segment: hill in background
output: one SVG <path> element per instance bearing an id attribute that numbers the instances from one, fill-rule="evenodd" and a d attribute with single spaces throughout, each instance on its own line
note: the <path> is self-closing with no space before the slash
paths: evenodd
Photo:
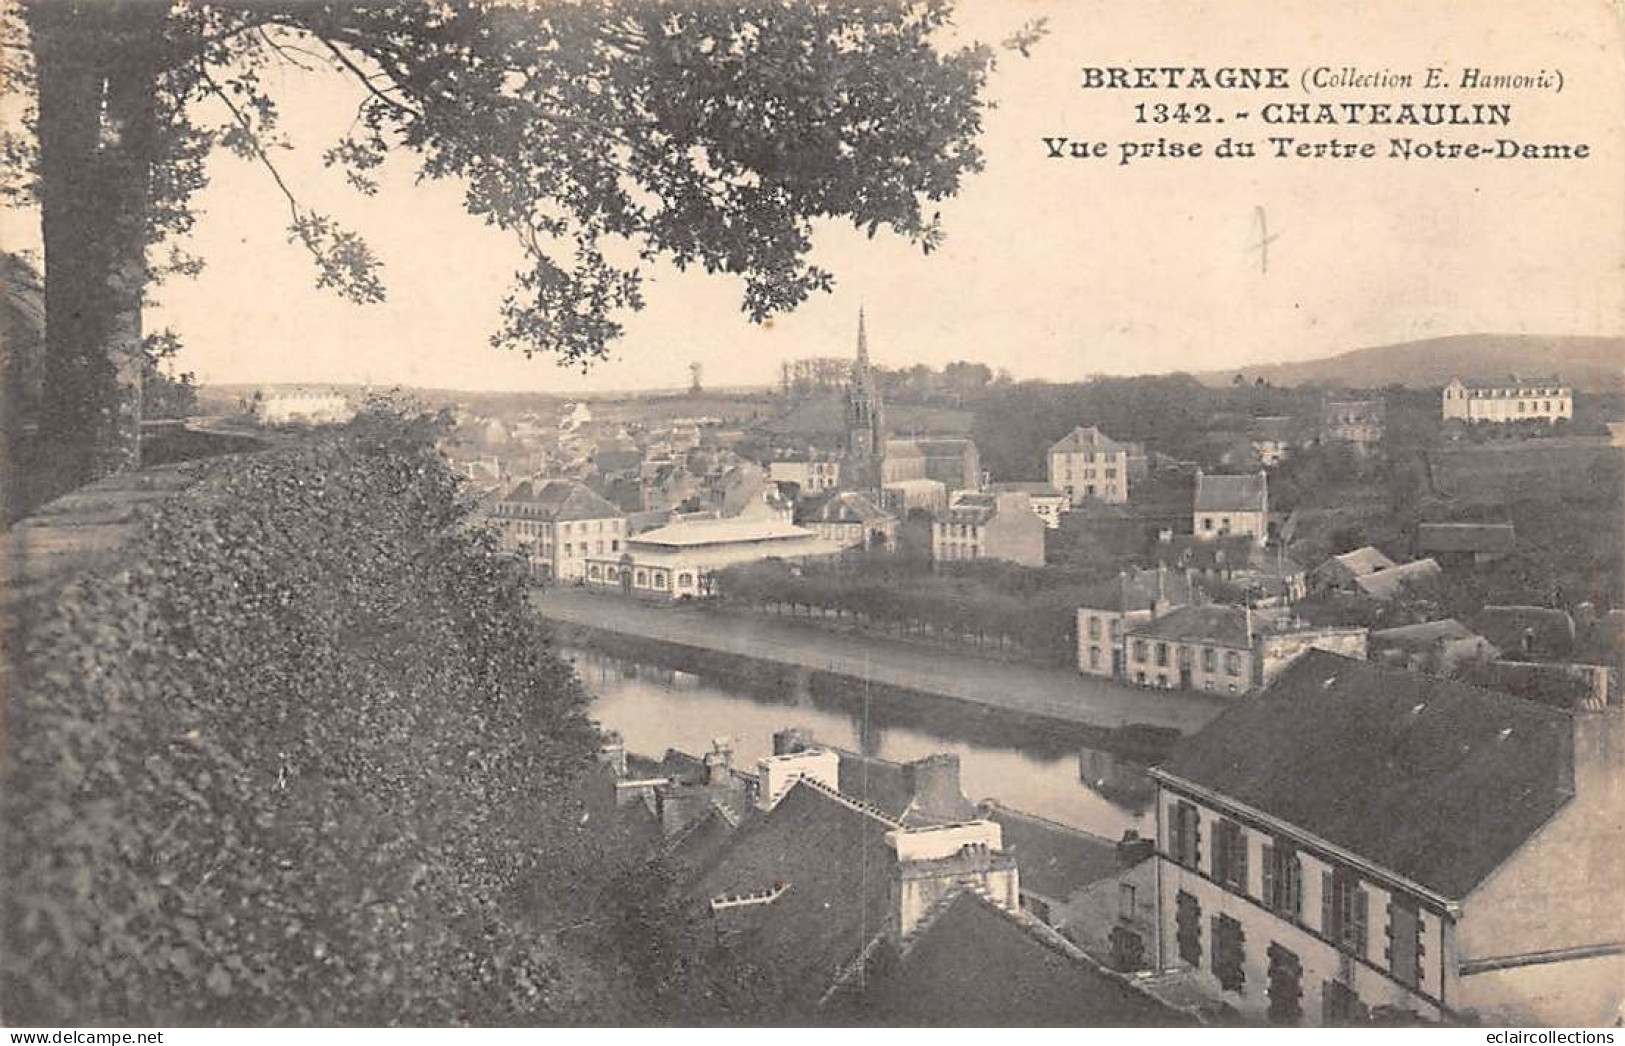
<path id="1" fill-rule="evenodd" d="M 1370 389 L 1396 383 L 1414 387 L 1438 387 L 1457 376 L 1486 378 L 1515 374 L 1534 376 L 1558 375 L 1583 392 L 1618 392 L 1625 383 L 1625 338 L 1491 334 L 1465 334 L 1366 348 L 1319 359 L 1255 366 L 1197 374 L 1196 378 L 1209 385 L 1229 384 L 1239 372 L 1250 382 L 1260 378 L 1279 387 L 1314 383 Z"/>

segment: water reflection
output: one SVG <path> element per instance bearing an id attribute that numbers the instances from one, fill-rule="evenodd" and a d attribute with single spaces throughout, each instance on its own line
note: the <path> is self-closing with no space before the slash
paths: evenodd
<path id="1" fill-rule="evenodd" d="M 1127 828 L 1151 831 L 1149 781 L 1139 768 L 1105 752 L 1085 749 L 1099 737 L 1087 728 L 1025 719 L 995 710 L 896 693 L 877 693 L 864 687 L 806 674 L 784 673 L 770 679 L 706 676 L 583 650 L 565 651 L 594 695 L 593 717 L 623 736 L 630 751 L 657 756 L 669 747 L 695 753 L 706 751 L 713 737 L 731 737 L 737 759 L 747 766 L 770 752 L 772 732 L 789 726 L 809 731 L 816 740 L 895 761 L 910 761 L 939 751 L 960 756 L 964 790 L 971 799 L 994 798 L 1005 804 L 1116 839 Z"/>

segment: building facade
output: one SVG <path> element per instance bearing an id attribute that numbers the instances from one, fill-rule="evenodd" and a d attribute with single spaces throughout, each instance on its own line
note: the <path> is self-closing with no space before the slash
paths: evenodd
<path id="1" fill-rule="evenodd" d="M 1386 406 L 1382 400 L 1328 399 L 1321 404 L 1318 438 L 1322 444 L 1345 444 L 1362 456 L 1377 452 L 1385 432 Z"/>
<path id="2" fill-rule="evenodd" d="M 1179 607 L 1190 605 L 1194 597 L 1194 587 L 1188 574 L 1161 568 L 1153 570 L 1138 570 L 1122 573 L 1115 581 L 1086 593 L 1077 611 L 1076 627 L 1078 668 L 1081 673 L 1108 678 L 1124 679 L 1127 671 L 1125 636 L 1127 630 Z"/>
<path id="3" fill-rule="evenodd" d="M 1282 1025 L 1475 1020 L 1492 1025 L 1602 1026 L 1618 1020 L 1625 981 L 1625 911 L 1616 902 L 1625 880 L 1625 831 L 1617 816 L 1598 818 L 1621 799 L 1622 733 L 1619 709 L 1574 714 L 1501 694 L 1317 652 L 1299 661 L 1267 692 L 1208 725 L 1151 774 L 1156 781 L 1160 966 L 1188 970 L 1203 989 L 1249 1018 Z M 1248 751 L 1269 752 L 1269 759 L 1244 759 Z"/>
<path id="4" fill-rule="evenodd" d="M 688 519 L 629 537 L 622 544 L 620 554 L 594 554 L 584 564 L 584 582 L 590 588 L 651 601 L 669 602 L 713 595 L 712 574 L 727 567 L 770 559 L 801 561 L 839 555 L 845 548 L 779 516 Z"/>
<path id="5" fill-rule="evenodd" d="M 1456 420 L 1471 424 L 1534 421 L 1553 423 L 1573 417 L 1573 388 L 1555 378 L 1520 380 L 1522 379 L 1490 380 L 1455 378 L 1444 387 L 1441 400 L 1442 420 Z"/>
<path id="6" fill-rule="evenodd" d="M 989 484 L 988 489 L 990 493 L 1027 493 L 1033 511 L 1049 529 L 1059 529 L 1061 516 L 1071 505 L 1066 495 L 1049 484 L 1040 482 L 1005 482 Z"/>
<path id="7" fill-rule="evenodd" d="M 992 559 L 1000 559 L 1028 566 L 1042 566 L 1045 562 L 1045 525 L 1032 510 L 1028 496 L 1023 493 L 988 494 L 962 493 L 932 525 L 932 556 L 934 562 L 945 563 Z"/>
<path id="8" fill-rule="evenodd" d="M 774 461 L 769 464 L 769 476 L 776 483 L 795 483 L 803 496 L 817 495 L 837 489 L 841 481 L 840 462 L 833 458 L 806 458 L 808 459 Z"/>
<path id="9" fill-rule="evenodd" d="M 620 554 L 626 535 L 626 517 L 618 508 L 576 480 L 550 479 L 520 482 L 496 503 L 490 515 L 500 532 L 504 549 L 522 555 L 535 575 L 543 580 L 580 581 L 586 577 L 586 563 L 590 557 Z"/>
<path id="10" fill-rule="evenodd" d="M 1051 446 L 1047 456 L 1049 485 L 1066 495 L 1071 505 L 1076 506 L 1091 498 L 1110 504 L 1123 504 L 1129 499 L 1129 461 L 1131 445 L 1111 439 L 1094 426 L 1080 426 Z"/>
<path id="11" fill-rule="evenodd" d="M 1232 535 L 1248 535 L 1259 545 L 1266 544 L 1268 535 L 1268 486 L 1266 472 L 1246 475 L 1207 475 L 1200 469 L 1196 472 L 1193 513 L 1193 532 L 1199 540 Z"/>
<path id="12" fill-rule="evenodd" d="M 1264 615 L 1243 606 L 1199 605 L 1180 608 L 1126 628 L 1126 677 L 1136 684 L 1158 688 L 1194 690 L 1238 696 L 1264 688 L 1299 657 L 1311 650 L 1334 651 L 1347 656 L 1365 657 L 1368 630 L 1356 627 L 1313 626 L 1277 615 Z"/>
<path id="13" fill-rule="evenodd" d="M 797 520 L 798 524 L 812 530 L 821 538 L 847 549 L 877 549 L 890 551 L 895 549 L 897 530 L 897 518 L 878 507 L 867 495 L 856 492 L 844 492 L 833 495 Z"/>

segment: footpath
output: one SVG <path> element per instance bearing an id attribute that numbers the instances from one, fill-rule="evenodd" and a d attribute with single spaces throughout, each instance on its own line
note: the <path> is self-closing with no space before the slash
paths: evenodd
<path id="1" fill-rule="evenodd" d="M 783 620 L 693 605 L 650 606 L 613 596 L 557 587 L 532 590 L 532 603 L 544 617 L 578 627 L 643 637 L 734 656 L 812 670 L 991 707 L 1101 728 L 1146 725 L 1195 732 L 1224 710 L 1234 700 L 1194 692 L 1144 689 L 1061 669 L 995 661 L 873 637 L 840 634 Z"/>

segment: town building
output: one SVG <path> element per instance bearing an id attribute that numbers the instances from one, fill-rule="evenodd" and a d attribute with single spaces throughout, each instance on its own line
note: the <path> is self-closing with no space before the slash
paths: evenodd
<path id="1" fill-rule="evenodd" d="M 1353 580 L 1357 592 L 1370 598 L 1385 602 L 1394 600 L 1405 594 L 1408 586 L 1422 584 L 1439 576 L 1442 572 L 1438 563 L 1430 557 L 1363 574 Z"/>
<path id="2" fill-rule="evenodd" d="M 837 489 L 841 482 L 840 461 L 834 458 L 805 457 L 791 460 L 776 460 L 769 463 L 769 476 L 775 483 L 795 483 L 803 496 L 813 496 Z"/>
<path id="3" fill-rule="evenodd" d="M 1320 410 L 1319 439 L 1323 445 L 1345 445 L 1361 456 L 1373 454 L 1379 449 L 1385 431 L 1386 417 L 1386 404 L 1380 399 L 1328 399 L 1322 402 Z"/>
<path id="4" fill-rule="evenodd" d="M 1443 421 L 1460 421 L 1470 424 L 1527 421 L 1555 422 L 1573 418 L 1573 388 L 1558 378 L 1526 379 L 1512 377 L 1504 380 L 1454 378 L 1444 386 L 1441 399 Z"/>
<path id="5" fill-rule="evenodd" d="M 881 493 L 881 508 L 901 518 L 916 508 L 935 516 L 945 511 L 948 505 L 948 493 L 946 485 L 940 481 L 932 479 L 913 479 L 887 482 L 883 485 Z"/>
<path id="6" fill-rule="evenodd" d="M 882 394 L 869 359 L 864 313 L 860 308 L 858 320 L 857 350 L 843 402 L 843 455 L 840 465 L 840 476 L 847 489 L 872 492 L 884 481 L 883 461 L 888 451 Z"/>
<path id="7" fill-rule="evenodd" d="M 1186 970 L 1210 994 L 1248 1018 L 1280 1025 L 1379 1022 L 1472 1022 L 1495 1026 L 1605 1026 L 1620 1019 L 1625 970 L 1625 825 L 1618 815 L 1624 797 L 1625 733 L 1618 705 L 1595 711 L 1555 709 L 1500 693 L 1315 650 L 1297 661 L 1263 693 L 1232 708 L 1184 743 L 1152 775 L 1158 783 L 1159 965 Z"/>
<path id="8" fill-rule="evenodd" d="M 961 492 L 945 514 L 932 523 L 932 557 L 934 562 L 947 563 L 989 559 L 1000 559 L 1028 566 L 1042 566 L 1045 562 L 1045 525 L 1032 510 L 1028 496 L 1023 493 L 990 494 Z"/>
<path id="9" fill-rule="evenodd" d="M 978 449 L 971 439 L 960 437 L 930 437 L 926 438 L 891 439 L 886 442 L 882 478 L 884 486 L 911 480 L 934 480 L 942 483 L 950 497 L 957 492 L 980 490 L 983 480 Z"/>
<path id="10" fill-rule="evenodd" d="M 1126 678 L 1127 665 L 1125 635 L 1128 628 L 1193 602 L 1195 595 L 1191 575 L 1163 568 L 1121 572 L 1117 579 L 1092 589 L 1080 600 L 1076 626 L 1079 671 L 1086 674 L 1119 679 Z"/>
<path id="11" fill-rule="evenodd" d="M 1088 499 L 1097 499 L 1108 504 L 1122 504 L 1128 501 L 1130 486 L 1130 451 L 1139 447 L 1111 439 L 1094 426 L 1079 426 L 1050 447 L 1047 458 L 1049 484 L 1066 495 L 1074 508 Z"/>
<path id="12" fill-rule="evenodd" d="M 1234 601 L 1246 601 L 1255 606 L 1288 606 L 1307 595 L 1307 571 L 1281 544 L 1268 549 L 1246 534 L 1206 538 L 1188 535 L 1174 535 L 1170 529 L 1162 532 L 1146 556 L 1154 563 L 1193 577 L 1215 593 L 1224 585 L 1240 590 Z"/>
<path id="13" fill-rule="evenodd" d="M 1262 689 L 1299 657 L 1312 649 L 1329 650 L 1355 657 L 1366 656 L 1367 633 L 1365 628 L 1310 625 L 1280 614 L 1268 614 L 1245 607 L 1194 604 L 1128 627 L 1125 633 L 1128 678 L 1139 685 L 1237 695 Z"/>
<path id="14" fill-rule="evenodd" d="M 995 494 L 1006 493 L 1026 493 L 1032 509 L 1049 529 L 1059 529 L 1061 514 L 1071 506 L 1068 497 L 1048 483 L 1038 482 L 1002 482 L 989 484 L 988 491 Z"/>
<path id="15" fill-rule="evenodd" d="M 336 424 L 346 422 L 356 413 L 345 396 L 337 392 L 301 389 L 297 390 L 271 391 L 258 393 L 252 403 L 252 411 L 256 420 L 262 424 L 272 425 L 283 424 Z"/>
<path id="16" fill-rule="evenodd" d="M 1246 475 L 1207 475 L 1199 468 L 1196 473 L 1193 512 L 1193 532 L 1199 540 L 1230 535 L 1248 535 L 1260 546 L 1267 542 L 1269 517 L 1267 475 L 1263 471 Z"/>
<path id="17" fill-rule="evenodd" d="M 518 483 L 494 505 L 491 516 L 502 537 L 503 547 L 524 557 L 534 574 L 543 580 L 580 581 L 586 577 L 588 558 L 619 555 L 626 536 L 625 517 L 621 510 L 578 481 L 567 479 L 545 479 Z"/>
<path id="18" fill-rule="evenodd" d="M 1369 655 L 1374 661 L 1435 675 L 1450 675 L 1462 662 L 1491 660 L 1499 655 L 1499 650 L 1488 640 L 1454 618 L 1437 620 L 1373 631 L 1369 638 Z"/>
<path id="19" fill-rule="evenodd" d="M 833 494 L 798 511 L 797 524 L 815 532 L 819 537 L 848 549 L 866 549 L 895 550 L 897 535 L 897 517 L 879 508 L 866 494 L 850 491 Z"/>
<path id="20" fill-rule="evenodd" d="M 1445 569 L 1462 569 L 1491 563 L 1511 555 L 1516 549 L 1516 534 L 1513 524 L 1449 523 L 1420 523 L 1418 527 L 1415 546 L 1417 555 L 1432 557 Z"/>
<path id="21" fill-rule="evenodd" d="M 656 601 L 668 601 L 712 595 L 712 574 L 727 567 L 774 558 L 801 561 L 838 555 L 845 549 L 780 516 L 744 516 L 728 518 L 687 519 L 626 538 L 618 554 L 593 554 L 585 562 L 585 582 L 590 588 Z"/>
<path id="22" fill-rule="evenodd" d="M 1368 545 L 1330 557 L 1311 572 L 1308 579 L 1310 588 L 1317 592 L 1333 591 L 1351 593 L 1359 591 L 1355 581 L 1360 577 L 1394 567 L 1396 563 L 1378 549 Z"/>
<path id="23" fill-rule="evenodd" d="M 1286 416 L 1264 416 L 1253 419 L 1248 432 L 1250 447 L 1259 464 L 1267 468 L 1280 464 L 1289 454 L 1299 441 L 1297 434 L 1298 423 L 1294 418 Z"/>

